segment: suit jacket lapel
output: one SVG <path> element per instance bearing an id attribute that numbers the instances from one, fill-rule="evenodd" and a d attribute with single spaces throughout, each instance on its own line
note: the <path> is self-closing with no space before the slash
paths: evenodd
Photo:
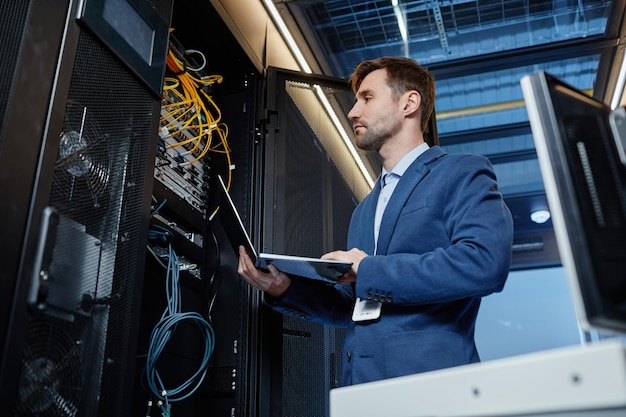
<path id="1" fill-rule="evenodd" d="M 362 215 L 361 224 L 366 226 L 359 229 L 359 236 L 360 248 L 369 254 L 374 254 L 375 245 L 374 238 L 374 229 L 375 215 L 377 203 L 380 193 L 381 188 L 380 185 L 381 178 L 379 177 L 374 186 L 371 192 L 363 201 Z"/>
<path id="2" fill-rule="evenodd" d="M 379 232 L 377 251 L 378 254 L 386 254 L 392 235 L 397 224 L 400 213 L 413 191 L 429 171 L 428 164 L 446 154 L 440 148 L 434 147 L 425 152 L 414 161 L 405 172 L 400 179 L 396 187 L 383 215 Z M 377 193 L 376 202 L 378 197 Z"/>

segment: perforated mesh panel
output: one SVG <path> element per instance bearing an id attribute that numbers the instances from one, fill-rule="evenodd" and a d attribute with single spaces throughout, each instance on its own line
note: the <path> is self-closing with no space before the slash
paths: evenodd
<path id="1" fill-rule="evenodd" d="M 172 12 L 173 0 L 146 0 L 149 5 L 154 9 L 161 19 L 165 22 L 169 22 Z"/>
<path id="2" fill-rule="evenodd" d="M 0 148 L 2 145 L 2 133 L 7 109 L 7 105 L 11 97 L 12 87 L 17 66 L 13 64 L 17 62 L 21 48 L 24 29 L 26 20 L 30 6 L 30 1 L 4 1 L 0 3 L 0 16 L 2 16 L 2 25 L 0 25 L 0 54 L 8 64 L 0 66 Z"/>
<path id="3" fill-rule="evenodd" d="M 348 88 L 347 84 L 343 89 L 331 86 L 287 80 L 284 86 L 286 92 L 293 107 L 289 111 L 301 118 L 303 124 L 308 131 L 307 136 L 303 136 L 302 140 L 314 141 L 317 149 L 317 154 L 328 160 L 337 171 L 337 184 L 345 184 L 349 190 L 359 201 L 367 195 L 371 189 L 367 180 L 367 176 L 373 182 L 380 172 L 380 159 L 376 153 L 367 153 L 353 146 L 354 150 L 362 162 L 362 170 L 355 161 L 354 154 L 349 151 L 346 141 L 352 143 L 352 127 L 347 116 L 354 99 L 354 95 Z M 308 177 L 314 176 L 319 170 L 316 168 L 305 171 Z M 290 152 L 289 159 L 298 157 Z M 294 138 L 294 132 L 289 131 L 289 137 Z M 374 156 L 374 160 L 369 159 Z"/>
<path id="4" fill-rule="evenodd" d="M 338 386 L 341 373 L 341 349 L 344 331 L 309 322 L 304 322 L 295 318 L 285 317 L 283 321 L 283 359 L 282 416 L 287 417 L 293 416 L 302 417 L 323 417 L 328 415 L 328 393 L 330 389 Z"/>
<path id="5" fill-rule="evenodd" d="M 49 204 L 59 212 L 60 218 L 53 255 L 45 307 L 39 317 L 29 325 L 27 338 L 32 341 L 26 349 L 18 401 L 18 415 L 73 416 L 95 416 L 106 407 L 106 415 L 122 415 L 124 389 L 133 376 L 128 367 L 128 355 L 134 354 L 129 345 L 134 322 L 133 313 L 134 293 L 141 238 L 141 216 L 149 152 L 155 100 L 142 83 L 115 57 L 87 32 L 81 31 L 67 101 L 62 109 L 64 118 L 53 177 Z"/>
<path id="6" fill-rule="evenodd" d="M 363 173 L 358 169 L 337 128 L 330 120 L 327 110 L 317 96 L 318 88 L 329 97 L 352 96 L 348 89 L 340 90 L 333 87 L 287 79 L 279 101 L 280 130 L 276 140 L 275 155 L 285 155 L 278 163 L 285 173 L 275 179 L 277 197 L 274 203 L 282 206 L 274 212 L 274 245 L 289 254 L 317 257 L 330 250 L 345 249 L 349 220 L 356 205 L 369 189 Z M 338 385 L 341 373 L 341 352 L 344 330 L 283 316 L 282 322 L 282 366 L 281 415 L 287 417 L 327 417 L 329 410 L 328 391 Z M 346 118 L 341 113 L 338 118 Z"/>

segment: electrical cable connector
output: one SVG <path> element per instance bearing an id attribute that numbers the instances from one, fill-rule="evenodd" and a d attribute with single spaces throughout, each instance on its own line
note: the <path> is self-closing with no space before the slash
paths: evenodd
<path id="1" fill-rule="evenodd" d="M 161 412 L 162 417 L 170 417 L 171 415 L 171 404 L 168 403 L 166 404 L 159 400 L 157 404 Z"/>

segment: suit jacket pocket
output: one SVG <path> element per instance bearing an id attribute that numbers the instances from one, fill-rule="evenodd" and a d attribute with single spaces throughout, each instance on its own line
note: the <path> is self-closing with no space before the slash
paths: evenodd
<path id="1" fill-rule="evenodd" d="M 422 210 L 428 207 L 428 200 L 425 198 L 421 198 L 417 199 L 411 200 L 402 208 L 400 215 L 401 217 L 407 215 L 411 214 L 419 210 Z"/>

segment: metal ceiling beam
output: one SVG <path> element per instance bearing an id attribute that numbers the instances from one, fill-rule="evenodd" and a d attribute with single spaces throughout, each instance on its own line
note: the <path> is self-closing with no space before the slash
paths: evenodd
<path id="1" fill-rule="evenodd" d="M 614 92 L 624 86 L 617 85 L 618 81 L 618 76 L 624 55 L 624 41 L 626 38 L 625 15 L 626 11 L 626 0 L 614 0 L 613 9 L 610 20 L 607 25 L 606 35 L 619 40 L 619 45 L 610 53 L 605 54 L 601 60 L 598 70 L 595 88 L 596 90 L 595 97 L 609 103 Z M 624 98 L 622 96 L 622 104 Z"/>
<path id="2" fill-rule="evenodd" d="M 619 38 L 606 39 L 602 36 L 597 35 L 588 38 L 559 42 L 507 51 L 500 52 L 456 60 L 430 64 L 428 68 L 435 75 L 436 79 L 440 80 L 483 73 L 490 71 L 526 66 L 530 63 L 539 64 L 564 59 L 596 54 L 609 53 L 619 45 Z"/>
<path id="3" fill-rule="evenodd" d="M 449 45 L 446 31 L 445 26 L 440 7 L 438 0 L 431 0 L 431 5 L 435 20 L 437 29 L 439 36 L 441 46 L 443 50 L 446 55 L 449 51 Z"/>
<path id="4" fill-rule="evenodd" d="M 455 145 L 479 141 L 492 140 L 523 135 L 530 134 L 530 125 L 528 121 L 503 125 L 499 125 L 485 128 L 457 131 L 453 133 L 443 134 L 439 135 L 440 141 L 442 145 Z"/>

